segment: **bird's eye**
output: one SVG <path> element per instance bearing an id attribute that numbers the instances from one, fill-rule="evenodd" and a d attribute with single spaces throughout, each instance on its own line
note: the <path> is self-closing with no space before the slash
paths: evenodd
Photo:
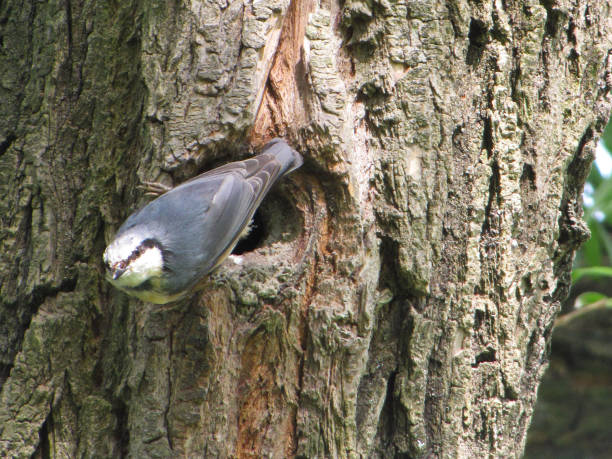
<path id="1" fill-rule="evenodd" d="M 122 270 L 125 269 L 126 265 L 126 262 L 122 260 L 120 263 L 119 261 L 118 268 Z"/>

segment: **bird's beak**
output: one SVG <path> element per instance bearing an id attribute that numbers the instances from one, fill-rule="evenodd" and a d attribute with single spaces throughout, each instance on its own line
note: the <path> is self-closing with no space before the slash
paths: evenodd
<path id="1" fill-rule="evenodd" d="M 113 280 L 117 280 L 125 271 L 125 269 L 120 269 L 118 268 L 114 270 L 112 276 Z"/>

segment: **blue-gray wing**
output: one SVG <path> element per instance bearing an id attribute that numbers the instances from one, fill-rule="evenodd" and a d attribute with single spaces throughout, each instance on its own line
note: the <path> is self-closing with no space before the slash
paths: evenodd
<path id="1" fill-rule="evenodd" d="M 185 184 L 206 177 L 223 174 L 227 172 L 237 172 L 246 177 L 252 177 L 263 168 L 267 167 L 268 163 L 272 162 L 280 168 L 274 181 L 300 167 L 303 162 L 301 155 L 291 148 L 283 139 L 275 138 L 266 144 L 262 150 L 261 154 L 255 157 L 240 161 L 229 163 L 206 172 L 187 181 Z"/>
<path id="2" fill-rule="evenodd" d="M 119 230 L 118 234 L 128 230 L 138 231 L 138 227 L 146 227 L 148 234 L 163 244 L 166 269 L 171 273 L 167 277 L 173 284 L 167 286 L 170 292 L 183 290 L 190 287 L 219 264 L 231 252 L 264 196 L 278 179 L 301 165 L 302 158 L 282 140 L 269 143 L 262 154 L 244 161 L 230 163 L 191 179 L 161 196 L 130 217 Z"/>

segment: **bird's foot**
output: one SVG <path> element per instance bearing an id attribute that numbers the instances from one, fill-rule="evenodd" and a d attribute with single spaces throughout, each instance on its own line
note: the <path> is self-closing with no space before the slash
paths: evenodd
<path id="1" fill-rule="evenodd" d="M 153 182 L 143 181 L 141 185 L 138 186 L 139 188 L 144 190 L 146 195 L 158 197 L 171 190 L 173 187 L 157 182 Z"/>

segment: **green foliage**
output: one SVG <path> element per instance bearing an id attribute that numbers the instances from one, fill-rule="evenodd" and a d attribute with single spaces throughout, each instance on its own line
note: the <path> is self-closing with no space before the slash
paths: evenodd
<path id="1" fill-rule="evenodd" d="M 576 298 L 576 304 L 581 307 L 588 305 L 594 305 L 599 302 L 606 307 L 612 307 L 612 298 L 608 297 L 604 294 L 599 292 L 588 291 L 581 294 Z"/>
<path id="2" fill-rule="evenodd" d="M 588 178 L 585 193 L 585 220 L 591 232 L 591 237 L 577 253 L 572 278 L 573 284 L 589 279 L 593 281 L 609 283 L 608 278 L 612 278 L 612 212 L 612 177 L 604 177 L 596 162 Z M 583 306 L 604 300 L 612 305 L 612 300 L 602 293 L 589 291 L 583 293 L 577 298 L 576 305 Z M 612 150 L 612 124 L 608 123 L 599 143 L 609 155 Z"/>
<path id="3" fill-rule="evenodd" d="M 577 266 L 586 267 L 609 265 L 612 258 L 612 238 L 609 232 L 609 228 L 612 228 L 612 180 L 608 178 L 603 178 L 596 164 L 594 165 L 587 181 L 587 188 L 590 187 L 593 191 L 591 196 L 592 200 L 587 199 L 587 205 L 585 205 L 585 219 L 591 231 L 591 237 L 582 248 L 577 258 Z"/>
<path id="4" fill-rule="evenodd" d="M 572 273 L 572 281 L 575 283 L 581 278 L 585 276 L 600 277 L 612 277 L 612 267 L 608 266 L 590 266 L 586 267 L 580 268 L 575 268 Z"/>
<path id="5" fill-rule="evenodd" d="M 608 122 L 608 123 L 605 129 L 600 140 L 607 151 L 610 152 L 612 151 L 612 123 Z"/>

